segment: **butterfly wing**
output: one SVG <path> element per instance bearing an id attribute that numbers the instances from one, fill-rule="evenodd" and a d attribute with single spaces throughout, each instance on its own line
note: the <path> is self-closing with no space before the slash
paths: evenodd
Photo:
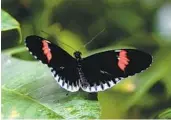
<path id="1" fill-rule="evenodd" d="M 103 91 L 109 88 L 110 88 L 116 84 L 122 79 L 140 72 L 148 68 L 152 62 L 152 56 L 144 52 L 134 49 L 124 49 L 120 50 L 115 50 L 98 53 L 90 56 L 83 59 L 82 64 L 82 70 L 84 74 L 85 80 L 87 84 L 81 84 L 82 89 L 85 91 L 90 92 L 94 92 Z"/>
<path id="2" fill-rule="evenodd" d="M 28 49 L 33 56 L 39 60 L 44 64 L 48 65 L 48 67 L 50 67 L 52 73 L 56 80 L 62 88 L 64 88 L 69 91 L 74 92 L 79 90 L 79 84 L 78 79 L 79 81 L 79 75 L 77 74 L 76 65 L 76 60 L 65 51 L 56 45 L 50 42 L 43 38 L 38 36 L 33 35 L 27 37 L 25 42 Z"/>

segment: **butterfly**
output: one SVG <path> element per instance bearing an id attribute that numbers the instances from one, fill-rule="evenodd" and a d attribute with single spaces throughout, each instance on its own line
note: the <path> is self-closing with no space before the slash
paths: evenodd
<path id="1" fill-rule="evenodd" d="M 98 53 L 96 53 L 87 57 L 83 58 L 82 59 L 82 54 L 80 51 L 76 51 L 73 53 L 73 57 L 60 47 L 49 41 L 44 38 L 35 35 L 31 35 L 26 38 L 25 42 L 26 46 L 32 55 L 39 60 L 44 64 L 48 64 L 47 65 L 50 69 L 55 79 L 60 86 L 68 91 L 73 92 L 79 91 L 80 87 L 83 91 L 90 92 L 94 92 L 103 91 L 112 87 L 118 83 L 123 79 L 129 76 L 131 76 L 137 73 L 139 73 L 146 69 L 151 65 L 152 61 L 152 56 L 149 54 L 139 50 L 135 49 L 125 49 L 111 50 Z"/>

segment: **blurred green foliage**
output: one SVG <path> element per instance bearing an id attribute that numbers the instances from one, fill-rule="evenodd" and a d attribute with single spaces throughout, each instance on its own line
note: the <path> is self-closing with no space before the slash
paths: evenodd
<path id="1" fill-rule="evenodd" d="M 167 108 L 169 109 L 164 110 L 155 117 L 157 119 L 170 119 L 171 117 L 171 108 Z"/>
<path id="2" fill-rule="evenodd" d="M 84 1 L 75 0 L 2 0 L 2 24 L 1 28 L 2 34 L 2 61 L 2 86 L 2 113 L 4 118 L 82 118 L 86 119 L 91 118 L 171 118 L 170 114 L 171 100 L 171 79 L 170 75 L 171 61 L 171 30 L 170 26 L 171 16 L 171 1 L 155 0 L 82 0 Z M 136 48 L 152 54 L 154 59 L 152 65 L 148 70 L 133 77 L 129 77 L 111 89 L 98 93 L 97 98 L 95 94 L 89 94 L 80 92 L 64 96 L 67 92 L 59 88 L 57 84 L 51 87 L 42 88 L 42 86 L 48 83 L 53 85 L 53 79 L 47 69 L 40 65 L 40 67 L 35 67 L 38 63 L 29 60 L 34 60 L 31 55 L 27 52 L 24 46 L 24 41 L 25 37 L 34 34 L 44 37 L 51 41 L 53 41 L 72 55 L 73 51 L 62 44 L 59 43 L 58 40 L 62 41 L 76 49 L 80 48 L 105 27 L 105 31 L 90 44 L 85 48 L 81 49 L 84 57 L 94 52 L 110 49 L 127 48 Z M 39 95 L 42 91 L 47 91 L 43 94 Z M 46 31 L 48 34 L 44 33 L 40 31 Z M 39 99 L 43 96 L 43 100 Z"/>

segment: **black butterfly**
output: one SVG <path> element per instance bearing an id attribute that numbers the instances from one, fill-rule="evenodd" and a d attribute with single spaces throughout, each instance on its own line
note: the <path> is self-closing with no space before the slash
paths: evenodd
<path id="1" fill-rule="evenodd" d="M 152 56 L 144 52 L 134 49 L 127 49 L 113 50 L 102 52 L 88 56 L 89 57 L 83 58 L 81 56 L 81 52 L 77 51 L 73 53 L 75 58 L 74 58 L 65 51 L 58 46 L 50 42 L 43 38 L 38 36 L 33 35 L 27 37 L 25 42 L 31 54 L 37 59 L 42 61 L 42 63 L 47 64 L 50 68 L 53 75 L 55 79 L 61 87 L 69 91 L 74 92 L 78 91 L 81 87 L 83 91 L 90 92 L 94 92 L 103 91 L 109 88 L 110 88 L 116 84 L 122 79 L 140 72 L 144 70 L 149 67 L 152 62 Z"/>

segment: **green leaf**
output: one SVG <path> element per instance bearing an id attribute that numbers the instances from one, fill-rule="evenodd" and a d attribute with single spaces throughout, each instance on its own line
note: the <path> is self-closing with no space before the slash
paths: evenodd
<path id="1" fill-rule="evenodd" d="M 70 93 L 66 95 L 68 92 L 60 87 L 56 82 L 52 76 L 50 70 L 45 66 L 38 62 L 30 62 L 13 58 L 2 54 L 2 113 L 3 117 L 8 119 L 13 118 L 19 118 L 23 119 L 26 118 L 43 118 L 41 119 L 50 118 L 65 118 L 69 119 L 84 118 L 86 119 L 91 118 L 98 118 L 100 109 L 97 101 L 85 100 L 85 95 L 80 92 L 74 93 Z"/>
<path id="2" fill-rule="evenodd" d="M 18 29 L 20 26 L 18 22 L 19 21 L 17 21 L 9 14 L 3 10 L 1 11 L 2 17 L 2 21 L 1 30 L 4 31 L 14 29 Z"/>
<path id="3" fill-rule="evenodd" d="M 160 113 L 159 112 L 159 116 L 158 114 L 155 119 L 171 119 L 171 108 L 169 108 L 165 110 Z"/>
<path id="4" fill-rule="evenodd" d="M 15 91 L 15 90 L 6 89 L 4 86 L 2 89 L 3 97 L 2 96 L 3 105 L 3 110 L 2 110 L 4 114 L 3 116 L 9 118 L 29 118 L 34 114 L 33 118 L 42 118 L 40 117 L 47 118 L 63 118 L 63 117 L 55 113 L 54 111 L 43 105 L 38 103 L 37 101 L 28 96 Z M 19 101 L 21 102 L 18 102 Z"/>
<path id="5" fill-rule="evenodd" d="M 1 12 L 1 17 L 2 17 L 1 21 L 2 19 L 1 24 L 1 31 L 6 31 L 16 29 L 18 30 L 20 37 L 20 41 L 21 39 L 21 32 L 20 25 L 17 20 L 16 20 L 9 14 L 3 10 Z"/>

